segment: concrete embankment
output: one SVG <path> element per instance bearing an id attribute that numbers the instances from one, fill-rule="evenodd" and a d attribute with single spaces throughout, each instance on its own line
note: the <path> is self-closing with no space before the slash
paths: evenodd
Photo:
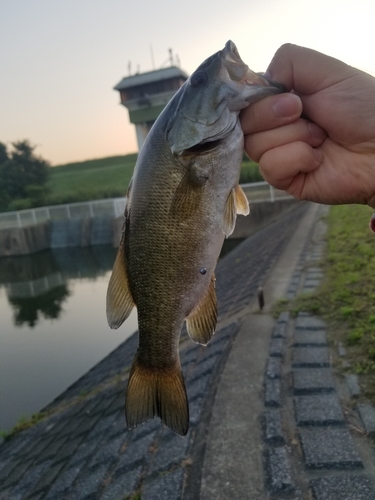
<path id="1" fill-rule="evenodd" d="M 207 347 L 195 344 L 183 332 L 180 345 L 180 354 L 190 405 L 190 429 L 184 440 L 167 429 L 156 418 L 130 431 L 126 430 L 124 419 L 124 394 L 131 361 L 138 344 L 137 334 L 131 337 L 51 403 L 42 422 L 5 441 L 0 448 L 0 500 L 53 500 L 57 499 L 92 500 L 116 500 L 120 498 L 140 498 L 144 500 L 225 500 L 229 499 L 264 500 L 287 498 L 300 500 L 375 500 L 375 468 L 372 437 L 375 433 L 375 410 L 364 400 L 356 401 L 359 391 L 333 370 L 338 348 L 327 341 L 326 326 L 319 318 L 302 313 L 295 319 L 285 309 L 275 321 L 271 314 L 272 307 L 279 298 L 291 298 L 316 288 L 324 274 L 319 265 L 324 253 L 324 216 L 328 208 L 306 203 L 249 237 L 219 262 L 216 270 L 219 319 L 217 331 Z M 264 289 L 267 304 L 260 314 L 255 295 L 259 285 Z"/>
<path id="2" fill-rule="evenodd" d="M 74 218 L 48 221 L 40 224 L 24 227 L 4 229 L 0 229 L 0 257 L 5 256 L 26 255 L 52 248 L 81 247 L 105 244 L 111 244 L 117 248 L 120 241 L 123 222 L 123 217 L 116 218 L 106 217 L 96 217 L 92 218 Z M 293 199 L 283 199 L 272 202 L 264 202 L 254 203 L 251 207 L 251 217 L 238 217 L 236 229 L 231 237 L 241 239 L 246 238 L 271 222 L 287 211 L 297 206 L 300 202 Z"/>

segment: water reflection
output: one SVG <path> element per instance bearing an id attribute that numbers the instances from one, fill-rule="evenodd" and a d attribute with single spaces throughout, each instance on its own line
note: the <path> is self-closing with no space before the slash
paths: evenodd
<path id="1" fill-rule="evenodd" d="M 105 310 L 106 291 L 116 252 L 110 245 L 100 247 L 60 249 L 22 257 L 0 258 L 0 430 L 9 430 L 21 416 L 29 416 L 43 408 L 120 344 L 137 329 L 137 315 L 135 309 L 122 327 L 112 331 L 107 324 Z"/>
<path id="2" fill-rule="evenodd" d="M 12 257 L 0 259 L 0 286 L 4 286 L 8 300 L 14 311 L 14 325 L 19 326 L 25 324 L 34 328 L 41 316 L 47 319 L 57 319 L 63 310 L 63 304 L 69 296 L 70 292 L 67 284 L 68 280 L 78 278 L 86 278 L 94 280 L 108 272 L 112 267 L 116 250 L 108 246 L 99 247 L 59 249 L 43 252 L 32 256 Z"/>
<path id="3" fill-rule="evenodd" d="M 32 328 L 35 326 L 42 314 L 45 319 L 56 319 L 59 317 L 62 310 L 62 303 L 66 300 L 70 293 L 66 285 L 61 285 L 51 290 L 44 294 L 28 298 L 14 298 L 8 297 L 10 303 L 14 309 L 14 322 L 16 326 L 21 326 L 25 323 Z"/>

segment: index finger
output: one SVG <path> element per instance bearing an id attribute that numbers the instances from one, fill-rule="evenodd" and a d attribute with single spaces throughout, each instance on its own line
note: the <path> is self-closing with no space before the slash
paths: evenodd
<path id="1" fill-rule="evenodd" d="M 265 74 L 266 77 L 281 83 L 285 85 L 288 90 L 293 90 L 299 94 L 304 95 L 309 95 L 331 86 L 354 75 L 356 70 L 350 66 L 339 60 L 311 49 L 292 44 L 283 44 L 276 52 Z"/>

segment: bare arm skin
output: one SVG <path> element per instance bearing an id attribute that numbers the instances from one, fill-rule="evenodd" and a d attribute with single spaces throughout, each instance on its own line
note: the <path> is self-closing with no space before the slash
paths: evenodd
<path id="1" fill-rule="evenodd" d="M 266 76 L 285 85 L 290 93 L 268 97 L 246 108 L 241 114 L 241 122 L 245 135 L 245 150 L 250 157 L 259 163 L 262 175 L 274 187 L 285 190 L 297 198 L 327 204 L 359 203 L 368 205 L 375 209 L 375 78 L 338 60 L 312 50 L 286 43 L 277 51 L 267 71 Z"/>

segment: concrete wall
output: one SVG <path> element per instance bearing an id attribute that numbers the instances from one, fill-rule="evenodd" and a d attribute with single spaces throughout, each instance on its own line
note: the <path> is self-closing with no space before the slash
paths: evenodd
<path id="1" fill-rule="evenodd" d="M 90 219 L 65 219 L 22 228 L 0 229 L 0 256 L 24 255 L 31 254 L 50 248 L 82 247 L 94 245 L 111 244 L 117 248 L 120 242 L 123 224 L 123 217 L 112 219 L 108 217 L 99 217 Z M 285 212 L 293 209 L 302 202 L 292 199 L 286 199 L 273 202 L 255 203 L 251 205 L 250 215 L 246 217 L 238 216 L 235 232 L 229 238 L 240 239 L 245 238 L 272 222 Z"/>
<path id="2" fill-rule="evenodd" d="M 302 202 L 293 198 L 289 198 L 285 199 L 276 200 L 273 202 L 263 202 L 250 204 L 250 214 L 245 217 L 240 214 L 237 218 L 235 230 L 229 238 L 242 239 L 247 237 L 271 223 L 279 218 L 283 214 L 299 206 Z"/>
<path id="3" fill-rule="evenodd" d="M 39 225 L 22 228 L 18 228 L 4 229 L 0 230 L 0 256 L 24 255 L 38 252 L 46 249 L 50 247 L 49 236 L 49 223 L 39 224 Z"/>
<path id="4" fill-rule="evenodd" d="M 249 216 L 238 216 L 235 229 L 229 239 L 244 239 L 269 224 L 288 211 L 293 209 L 303 202 L 300 201 L 293 198 L 287 198 L 270 202 L 250 203 L 250 212 Z M 120 217 L 113 221 L 113 246 L 118 247 L 120 243 L 124 218 Z"/>

